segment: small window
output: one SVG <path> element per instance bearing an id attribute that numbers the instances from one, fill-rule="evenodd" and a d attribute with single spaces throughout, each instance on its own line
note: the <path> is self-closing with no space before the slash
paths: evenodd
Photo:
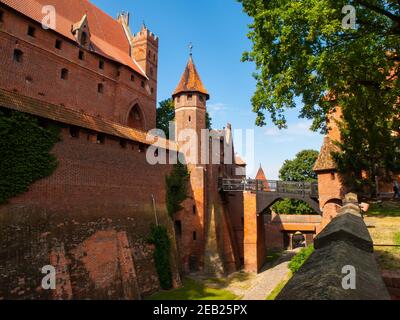
<path id="1" fill-rule="evenodd" d="M 4 20 L 4 13 L 1 9 L 0 11 L 0 22 L 1 24 Z"/>
<path id="2" fill-rule="evenodd" d="M 81 38 L 81 42 L 82 46 L 86 46 L 88 37 L 86 32 L 82 32 Z"/>
<path id="3" fill-rule="evenodd" d="M 145 145 L 143 144 L 139 144 L 139 146 L 138 150 L 140 153 L 145 151 Z"/>
<path id="4" fill-rule="evenodd" d="M 144 88 L 145 86 L 145 81 L 142 80 L 141 83 L 141 87 Z"/>
<path id="5" fill-rule="evenodd" d="M 131 75 L 131 81 L 134 82 L 135 80 L 135 76 L 133 75 Z"/>
<path id="6" fill-rule="evenodd" d="M 203 96 L 201 95 L 199 95 L 199 98 L 202 103 L 204 100 Z"/>
<path id="7" fill-rule="evenodd" d="M 100 83 L 98 85 L 98 93 L 102 93 L 100 94 L 104 93 L 104 85 Z"/>
<path id="8" fill-rule="evenodd" d="M 36 28 L 32 26 L 28 26 L 28 29 L 27 34 L 32 37 L 35 37 L 36 32 Z"/>
<path id="9" fill-rule="evenodd" d="M 99 69 L 102 69 L 103 71 L 104 67 L 104 62 L 105 61 L 101 60 L 99 62 Z"/>
<path id="10" fill-rule="evenodd" d="M 154 72 L 153 68 L 150 68 L 150 75 L 153 76 Z"/>
<path id="11" fill-rule="evenodd" d="M 120 139 L 120 144 L 121 148 L 126 149 L 127 147 L 127 141 L 124 139 Z"/>
<path id="12" fill-rule="evenodd" d="M 192 97 L 193 98 L 192 94 L 189 94 L 188 97 L 188 101 L 192 101 Z"/>
<path id="13" fill-rule="evenodd" d="M 84 51 L 80 50 L 79 51 L 79 60 L 84 60 Z"/>
<path id="14" fill-rule="evenodd" d="M 14 50 L 13 58 L 15 62 L 21 63 L 23 58 L 23 52 L 21 50 L 17 49 Z"/>
<path id="15" fill-rule="evenodd" d="M 69 73 L 68 69 L 63 68 L 61 71 L 61 79 L 66 80 L 68 80 Z"/>
<path id="16" fill-rule="evenodd" d="M 57 39 L 55 43 L 55 48 L 59 50 L 61 50 L 62 46 L 62 41 L 58 39 Z"/>
<path id="17" fill-rule="evenodd" d="M 331 173 L 331 180 L 335 180 L 335 173 Z"/>
<path id="18" fill-rule="evenodd" d="M 105 135 L 103 134 L 99 134 L 101 133 L 97 134 L 97 141 L 96 139 L 97 144 L 104 144 L 105 142 Z"/>
<path id="19" fill-rule="evenodd" d="M 154 94 L 154 88 L 151 88 L 151 94 Z"/>
<path id="20" fill-rule="evenodd" d="M 180 101 L 180 97 L 178 95 L 177 99 L 177 103 L 181 102 Z"/>
<path id="21" fill-rule="evenodd" d="M 195 216 L 196 212 L 196 206 L 194 205 L 192 207 L 193 213 Z"/>
<path id="22" fill-rule="evenodd" d="M 195 230 L 193 233 L 193 241 L 196 241 L 197 239 L 197 233 Z"/>
<path id="23" fill-rule="evenodd" d="M 188 121 L 191 122 L 191 116 L 189 116 Z"/>
<path id="24" fill-rule="evenodd" d="M 79 128 L 73 126 L 72 125 L 69 129 L 70 136 L 73 138 L 79 138 Z"/>

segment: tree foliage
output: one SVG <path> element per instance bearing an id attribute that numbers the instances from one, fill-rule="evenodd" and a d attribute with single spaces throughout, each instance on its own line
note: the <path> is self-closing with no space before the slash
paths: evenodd
<path id="1" fill-rule="evenodd" d="M 299 152 L 293 160 L 286 160 L 283 165 L 279 172 L 280 179 L 284 181 L 288 181 L 309 182 L 316 181 L 317 177 L 316 173 L 313 171 L 313 167 L 318 157 L 318 151 L 312 150 L 304 150 Z"/>
<path id="2" fill-rule="evenodd" d="M 154 257 L 155 264 L 159 279 L 161 288 L 165 290 L 168 290 L 172 288 L 172 272 L 170 260 L 171 252 L 171 242 L 169 237 L 168 232 L 166 227 L 161 225 L 151 225 L 151 232 L 147 242 L 155 246 Z"/>
<path id="3" fill-rule="evenodd" d="M 341 107 L 354 106 L 354 100 L 349 98 L 353 96 L 364 97 L 367 89 L 377 90 L 381 96 L 381 104 L 374 108 L 381 108 L 383 104 L 393 111 L 393 107 L 399 95 L 399 81 L 394 77 L 399 71 L 398 58 L 397 54 L 400 43 L 400 6 L 398 2 L 386 0 L 301 0 L 297 1 L 287 0 L 239 0 L 243 5 L 244 11 L 253 18 L 249 37 L 253 43 L 253 50 L 243 54 L 243 60 L 255 62 L 257 69 L 255 76 L 257 83 L 257 88 L 252 100 L 254 111 L 258 114 L 257 125 L 264 125 L 266 120 L 264 111 L 269 112 L 274 123 L 280 127 L 285 127 L 286 123 L 284 115 L 285 109 L 295 108 L 295 98 L 301 96 L 304 103 L 300 116 L 314 120 L 313 129 L 324 128 L 326 115 L 333 107 L 326 95 L 329 90 Z M 347 5 L 353 5 L 356 10 L 357 23 L 353 29 L 344 29 L 341 22 L 345 16 L 342 12 L 342 8 Z"/>
<path id="4" fill-rule="evenodd" d="M 284 199 L 275 203 L 271 208 L 275 213 L 280 214 L 294 215 L 297 214 L 299 215 L 304 214 L 315 214 L 315 212 L 306 202 L 299 200 L 288 199 Z"/>
<path id="5" fill-rule="evenodd" d="M 160 102 L 156 112 L 157 112 L 156 121 L 156 125 L 157 129 L 161 129 L 165 133 L 167 138 L 170 138 L 169 125 L 171 121 L 172 123 L 175 119 L 175 109 L 174 104 L 172 99 L 167 99 Z M 211 129 L 212 124 L 212 120 L 208 112 L 206 112 L 206 127 L 207 129 Z"/>
<path id="6" fill-rule="evenodd" d="M 56 126 L 49 126 L 46 128 L 40 126 L 37 118 L 15 111 L 0 109 L 0 151 L 1 155 L 0 160 L 0 204 L 17 195 L 28 191 L 28 187 L 34 182 L 40 179 L 51 175 L 57 166 L 57 161 L 54 155 L 50 154 L 51 149 L 59 139 L 59 128 Z"/>
<path id="7" fill-rule="evenodd" d="M 167 198 L 166 200 L 167 204 L 167 208 L 169 215 L 173 218 L 176 213 L 182 209 L 181 203 L 187 198 L 187 186 L 189 178 L 189 174 L 186 166 L 178 162 L 178 164 L 174 165 L 173 169 L 170 175 L 166 177 L 166 194 Z"/>
<path id="8" fill-rule="evenodd" d="M 249 36 L 253 43 L 253 50 L 243 54 L 243 60 L 255 62 L 257 69 L 255 76 L 257 83 L 256 91 L 252 99 L 253 109 L 257 114 L 257 124 L 261 126 L 266 124 L 266 113 L 270 114 L 272 121 L 280 128 L 286 127 L 285 110 L 296 107 L 295 99 L 301 98 L 304 104 L 299 115 L 313 120 L 312 129 L 326 132 L 326 116 L 339 105 L 343 112 L 341 128 L 343 139 L 341 146 L 343 153 L 336 156 L 340 171 L 350 177 L 346 183 L 359 187 L 364 183 L 373 191 L 375 187 L 375 175 L 389 176 L 391 171 L 396 169 L 399 157 L 399 140 L 390 134 L 394 131 L 399 133 L 399 113 L 398 108 L 399 86 L 400 6 L 400 2 L 388 0 L 301 0 L 297 1 L 285 0 L 240 0 L 244 9 L 253 19 Z M 356 24 L 350 29 L 344 28 L 342 22 L 345 17 L 341 10 L 347 5 L 352 5 L 356 11 Z M 360 179 L 361 172 L 367 173 L 367 179 Z"/>
<path id="9" fill-rule="evenodd" d="M 293 160 L 286 160 L 279 172 L 280 179 L 284 181 L 303 182 L 311 182 L 316 181 L 317 177 L 316 173 L 313 171 L 313 167 L 317 159 L 319 153 L 314 150 L 304 150 L 299 152 Z M 278 214 L 315 214 L 315 211 L 305 202 L 300 200 L 284 199 L 275 203 L 271 208 L 271 210 Z"/>

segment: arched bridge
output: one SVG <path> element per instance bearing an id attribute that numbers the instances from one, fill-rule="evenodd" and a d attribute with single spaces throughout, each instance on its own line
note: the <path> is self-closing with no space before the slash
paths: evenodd
<path id="1" fill-rule="evenodd" d="M 273 204 L 279 200 L 287 198 L 297 200 L 301 200 L 307 203 L 318 213 L 320 213 L 320 208 L 318 198 L 318 182 L 295 182 L 287 181 L 269 180 L 265 181 L 250 179 L 229 179 L 219 178 L 219 192 L 240 192 L 249 191 L 257 194 L 257 208 L 258 214 L 262 213 Z"/>

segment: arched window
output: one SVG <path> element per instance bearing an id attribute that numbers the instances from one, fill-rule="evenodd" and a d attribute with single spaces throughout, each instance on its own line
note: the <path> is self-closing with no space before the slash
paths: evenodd
<path id="1" fill-rule="evenodd" d="M 144 124 L 143 117 L 142 113 L 138 104 L 135 104 L 133 108 L 131 110 L 128 117 L 128 126 L 132 128 L 139 129 L 144 129 Z"/>

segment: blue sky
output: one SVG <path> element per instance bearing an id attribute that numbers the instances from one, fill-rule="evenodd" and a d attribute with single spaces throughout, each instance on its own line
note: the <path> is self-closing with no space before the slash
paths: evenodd
<path id="1" fill-rule="evenodd" d="M 255 115 L 251 110 L 251 98 L 255 88 L 255 82 L 251 74 L 255 71 L 253 63 L 241 63 L 242 52 L 251 49 L 251 43 L 246 36 L 250 19 L 242 10 L 241 4 L 234 0 L 113 0 L 92 0 L 90 1 L 115 18 L 119 11 L 128 11 L 131 15 L 131 28 L 134 33 L 138 31 L 144 21 L 149 29 L 160 37 L 159 58 L 159 76 L 158 101 L 169 98 L 179 81 L 188 59 L 188 46 L 191 41 L 194 46 L 193 53 L 194 61 L 205 85 L 211 96 L 208 106 L 213 122 L 213 128 L 219 129 L 226 126 L 227 121 L 231 123 L 234 129 L 255 129 L 255 165 L 246 172 L 250 176 L 254 176 L 261 162 L 268 179 L 277 179 L 279 170 L 285 160 L 293 158 L 296 153 L 304 149 L 312 149 L 319 150 L 323 139 L 322 135 L 309 131 L 310 122 L 304 119 L 298 119 L 298 109 L 287 112 L 289 129 L 280 131 L 270 123 L 265 127 L 260 128 L 255 126 Z M 297 106 L 301 107 L 300 100 Z"/>

